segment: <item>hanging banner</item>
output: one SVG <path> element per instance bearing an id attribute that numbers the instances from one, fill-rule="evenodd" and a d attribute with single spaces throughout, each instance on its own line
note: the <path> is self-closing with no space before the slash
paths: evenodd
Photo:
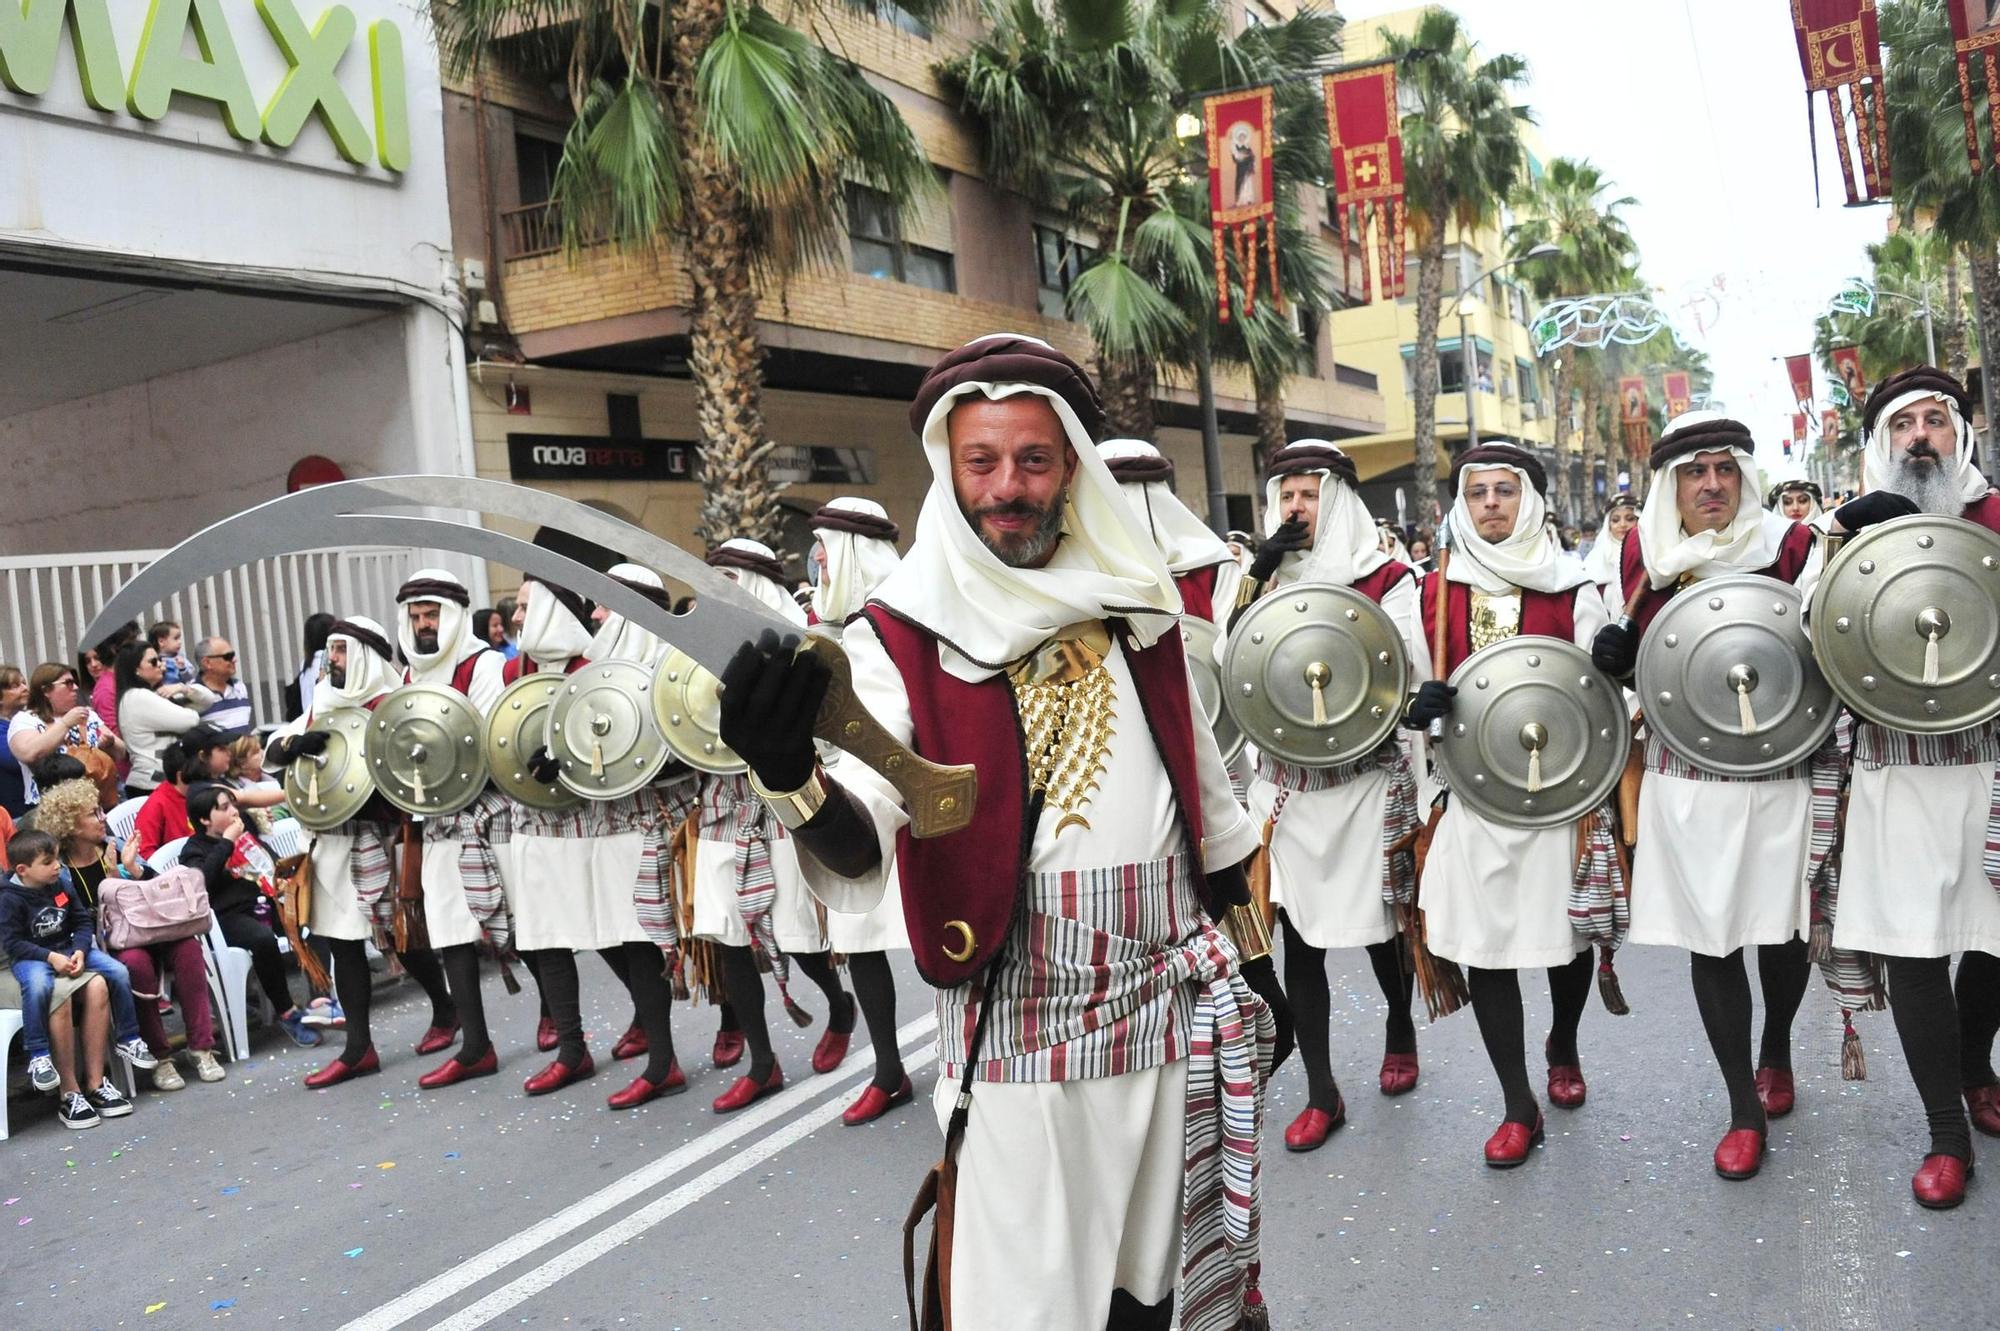
<path id="1" fill-rule="evenodd" d="M 1643 455 L 1650 446 L 1649 406 L 1645 381 L 1642 376 L 1626 376 L 1619 379 L 1620 418 L 1627 451 L 1635 456 Z"/>
<path id="2" fill-rule="evenodd" d="M 1271 86 L 1204 98 L 1211 205 L 1211 221 L 1219 320 L 1226 323 L 1231 317 L 1227 264 L 1230 240 L 1233 234 L 1243 290 L 1244 316 L 1253 314 L 1258 281 L 1258 226 L 1264 223 L 1272 299 L 1283 308 L 1278 288 L 1277 229 L 1272 153 L 1272 90 Z"/>
<path id="3" fill-rule="evenodd" d="M 1792 392 L 1792 400 L 1802 411 L 1809 409 L 1813 398 L 1811 363 L 1810 354 L 1785 357 L 1785 365 Z"/>
<path id="4" fill-rule="evenodd" d="M 1785 456 L 1789 458 L 1792 454 L 1794 447 L 1802 448 L 1807 439 L 1808 421 L 1807 415 L 1801 412 L 1793 415 L 1791 439 L 1787 441 L 1785 448 Z"/>
<path id="5" fill-rule="evenodd" d="M 1846 394 L 1849 404 L 1858 410 L 1863 404 L 1867 390 L 1867 382 L 1862 369 L 1858 347 L 1852 346 L 1833 347 L 1828 354 L 1836 376 Z"/>
<path id="6" fill-rule="evenodd" d="M 1823 409 L 1821 420 L 1822 436 L 1823 443 L 1830 445 L 1836 442 L 1840 436 L 1841 432 L 1839 411 L 1833 408 Z"/>
<path id="7" fill-rule="evenodd" d="M 2000 154 L 2000 101 L 1991 100 L 1991 91 L 2000 85 L 2000 64 L 1996 64 L 1996 47 L 2000 47 L 2000 7 L 1983 0 L 1946 0 L 1954 41 L 1958 82 L 1964 119 L 1967 152 L 1973 171 L 1981 171 L 1985 160 L 1979 145 L 1976 113 L 1978 100 L 1987 100 L 1992 129 L 1993 151 Z M 1984 89 L 1976 94 L 1972 86 L 1970 64 L 1975 57 L 1980 61 Z"/>
<path id="8" fill-rule="evenodd" d="M 1367 254 L 1368 224 L 1373 217 L 1378 275 L 1383 297 L 1396 298 L 1406 294 L 1404 172 L 1394 63 L 1386 63 L 1328 73 L 1323 81 L 1335 200 L 1334 228 L 1339 237 L 1342 272 L 1345 277 L 1349 241 L 1362 246 L 1360 297 L 1364 304 L 1372 300 Z"/>
<path id="9" fill-rule="evenodd" d="M 1665 415 L 1670 420 L 1691 410 L 1691 376 L 1687 371 L 1668 372 L 1664 377 Z"/>
<path id="10" fill-rule="evenodd" d="M 1807 86 L 1810 140 L 1813 146 L 1816 201 L 1818 196 L 1816 133 L 1811 104 L 1815 93 L 1826 92 L 1848 206 L 1885 200 L 1889 193 L 1889 166 L 1880 41 L 1875 0 L 1790 0 L 1800 60 Z M 1948 0 L 1955 11 L 1970 4 L 1985 12 L 1986 0 Z M 1860 187 L 1857 191 L 1856 157 L 1860 164 Z M 1960 57 L 1960 77 L 1964 79 L 1964 56 Z"/>

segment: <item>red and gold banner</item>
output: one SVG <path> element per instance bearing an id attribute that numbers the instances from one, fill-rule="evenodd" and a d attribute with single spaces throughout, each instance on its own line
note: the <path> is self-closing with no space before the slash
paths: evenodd
<path id="1" fill-rule="evenodd" d="M 1875 0 L 1791 0 L 1792 17 L 1810 105 L 1814 93 L 1826 92 L 1848 206 L 1887 199 L 1889 192 L 1889 165 L 1880 40 Z M 1970 1 L 1984 12 L 1986 0 L 1949 0 L 1955 10 Z M 1815 132 L 1813 140 L 1816 197 L 1818 186 Z M 1855 161 L 1859 157 L 1861 185 L 1857 192 Z M 1964 56 L 1960 57 L 1961 80 L 1964 76 Z M 1855 124 L 1850 134 L 1849 115 Z"/>
<path id="2" fill-rule="evenodd" d="M 1618 385 L 1622 429 L 1628 453 L 1636 457 L 1645 455 L 1650 443 L 1649 405 L 1645 380 L 1642 376 L 1626 376 L 1620 378 Z"/>
<path id="3" fill-rule="evenodd" d="M 1665 415 L 1670 420 L 1691 410 L 1691 375 L 1687 372 L 1668 372 L 1664 377 Z"/>
<path id="4" fill-rule="evenodd" d="M 1857 411 L 1863 404 L 1867 390 L 1867 383 L 1861 364 L 1859 348 L 1854 346 L 1844 346 L 1831 348 L 1830 357 L 1836 375 L 1845 390 L 1850 403 Z"/>
<path id="5" fill-rule="evenodd" d="M 1980 149 L 1976 114 L 1978 100 L 1987 100 L 1992 131 L 1992 153 L 2000 154 L 2000 102 L 1992 99 L 1991 93 L 2000 83 L 2000 64 L 1996 64 L 1996 47 L 2000 47 L 2000 9 L 1986 0 L 1946 0 L 1954 39 L 1958 83 L 1963 111 L 1968 155 L 1973 171 L 1980 172 L 1987 157 Z M 1976 94 L 1971 83 L 1970 63 L 1976 57 L 1981 62 L 1984 90 Z"/>
<path id="6" fill-rule="evenodd" d="M 1789 458 L 1792 454 L 1794 447 L 1803 447 L 1807 439 L 1808 421 L 1807 415 L 1801 412 L 1793 415 L 1791 438 L 1785 443 L 1785 456 Z"/>
<path id="7" fill-rule="evenodd" d="M 1785 364 L 1794 403 L 1802 410 L 1807 409 L 1813 399 L 1811 355 L 1786 356 Z"/>
<path id="8" fill-rule="evenodd" d="M 1822 411 L 1821 424 L 1823 442 L 1830 445 L 1837 441 L 1841 433 L 1840 413 L 1837 409 L 1827 408 Z"/>
<path id="9" fill-rule="evenodd" d="M 1272 159 L 1272 90 L 1271 86 L 1204 98 L 1211 204 L 1211 220 L 1219 319 L 1226 324 L 1231 316 L 1227 266 L 1228 240 L 1233 232 L 1244 295 L 1244 315 L 1253 314 L 1258 278 L 1258 225 L 1264 223 L 1273 301 L 1283 307 L 1278 285 L 1276 213 Z"/>
<path id="10" fill-rule="evenodd" d="M 1372 300 L 1367 255 L 1368 224 L 1372 213 L 1379 283 L 1385 299 L 1405 295 L 1405 229 L 1404 174 L 1395 66 L 1385 63 L 1328 73 L 1323 82 L 1335 200 L 1334 228 L 1339 237 L 1343 281 L 1350 238 L 1362 247 L 1360 295 L 1364 303 Z"/>

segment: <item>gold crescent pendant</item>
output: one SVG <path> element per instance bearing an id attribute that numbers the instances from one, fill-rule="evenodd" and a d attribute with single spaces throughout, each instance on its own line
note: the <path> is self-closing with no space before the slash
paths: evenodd
<path id="1" fill-rule="evenodd" d="M 1055 828 L 1054 837 L 1059 837 L 1062 832 L 1073 825 L 1081 827 L 1086 830 L 1091 830 L 1091 823 L 1079 813 L 1071 812 L 1064 815 L 1059 821 Z"/>

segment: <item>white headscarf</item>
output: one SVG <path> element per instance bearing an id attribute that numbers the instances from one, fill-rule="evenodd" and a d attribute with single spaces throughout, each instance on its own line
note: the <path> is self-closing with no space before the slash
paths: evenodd
<path id="1" fill-rule="evenodd" d="M 812 593 L 813 610 L 822 624 L 839 625 L 861 610 L 869 595 L 895 571 L 900 561 L 892 541 L 832 528 L 816 529 L 816 535 L 825 552 L 825 567 Z M 887 511 L 877 502 L 856 496 L 831 499 L 824 507 L 887 520 Z"/>
<path id="2" fill-rule="evenodd" d="M 909 554 L 874 597 L 939 638 L 943 667 L 958 678 L 977 683 L 1025 656 L 1065 626 L 1121 616 L 1141 647 L 1149 646 L 1176 624 L 1183 605 L 1159 549 L 1131 509 L 1072 407 L 1055 391 L 1029 383 L 971 381 L 954 386 L 933 405 L 920 436 L 933 476 Z M 1049 563 L 1040 568 L 1012 568 L 988 550 L 960 509 L 951 477 L 947 420 L 953 405 L 974 393 L 994 401 L 1029 393 L 1049 402 L 1078 458 L 1062 520 L 1063 535 Z"/>
<path id="3" fill-rule="evenodd" d="M 474 636 L 469 610 L 453 600 L 419 593 L 399 600 L 397 642 L 409 666 L 412 682 L 448 683 L 459 662 L 487 647 Z M 418 652 L 407 613 L 400 610 L 403 606 L 427 601 L 439 604 L 438 651 L 428 654 Z M 409 581 L 437 581 L 463 587 L 462 581 L 446 569 L 428 568 L 413 572 Z"/>
<path id="4" fill-rule="evenodd" d="M 1279 583 L 1320 582 L 1349 585 L 1391 561 L 1391 556 L 1380 549 L 1379 530 L 1358 493 L 1344 480 L 1322 469 L 1287 474 L 1319 476 L 1321 483 L 1315 539 L 1311 548 L 1285 555 L 1273 580 Z M 1285 475 L 1272 475 L 1265 480 L 1264 536 L 1269 537 L 1282 525 L 1284 515 L 1278 507 L 1278 494 Z M 1319 439 L 1294 440 L 1287 448 L 1303 445 L 1338 450 L 1330 441 Z M 1284 449 L 1273 460 L 1283 459 Z"/>
<path id="5" fill-rule="evenodd" d="M 1585 570 L 1593 582 L 1600 586 L 1619 582 L 1621 575 L 1622 539 L 1614 536 L 1610 529 L 1610 515 L 1618 505 L 1614 505 L 1604 514 L 1597 536 L 1583 562 Z"/>
<path id="6" fill-rule="evenodd" d="M 1642 554 L 1651 587 L 1661 590 L 1690 572 L 1698 579 L 1731 573 L 1759 571 L 1772 565 L 1793 522 L 1762 508 L 1758 501 L 1764 490 L 1761 472 L 1749 451 L 1736 446 L 1697 449 L 1673 459 L 1654 472 L 1638 526 Z M 1742 498 L 1732 522 L 1720 531 L 1705 531 L 1691 535 L 1683 529 L 1678 507 L 1675 472 L 1698 455 L 1726 451 L 1736 460 L 1742 475 Z M 1728 419 L 1715 411 L 1690 411 L 1668 422 L 1663 437 L 1686 427 Z"/>
<path id="7" fill-rule="evenodd" d="M 524 606 L 523 625 L 518 642 L 519 649 L 540 667 L 562 668 L 573 658 L 587 653 L 592 641 L 592 632 L 546 584 L 530 579 L 523 582 L 519 594 Z"/>
<path id="8" fill-rule="evenodd" d="M 758 601 L 767 605 L 791 623 L 803 627 L 806 622 L 805 614 L 789 590 L 766 574 L 733 567 L 720 567 L 716 570 L 735 582 Z M 765 559 L 776 560 L 775 551 L 760 542 L 744 538 L 733 538 L 723 542 L 720 549 L 733 549 Z"/>
<path id="9" fill-rule="evenodd" d="M 666 652 L 666 643 L 654 634 L 613 611 L 601 623 L 582 653 L 592 662 L 622 660 L 652 666 Z M 659 575 L 650 569 L 635 564 L 621 563 L 607 570 L 610 577 L 654 588 L 661 588 L 664 584 Z"/>
<path id="10" fill-rule="evenodd" d="M 1449 520 L 1455 537 L 1447 567 L 1446 580 L 1467 585 L 1492 595 L 1519 587 L 1540 592 L 1558 592 L 1579 587 L 1590 580 L 1580 561 L 1564 550 L 1549 529 L 1543 495 L 1523 468 L 1502 462 L 1480 462 L 1464 466 L 1459 472 L 1457 494 Z M 1481 537 L 1464 495 L 1466 479 L 1473 471 L 1504 470 L 1514 474 L 1522 487 L 1520 506 L 1511 534 L 1495 543 Z"/>
<path id="11" fill-rule="evenodd" d="M 1121 490 L 1158 545 L 1170 571 L 1177 576 L 1235 559 L 1224 542 L 1178 497 L 1166 481 L 1121 481 Z M 1162 458 L 1158 448 L 1144 441 L 1124 438 L 1105 441 L 1099 448 L 1099 455 L 1108 461 L 1125 458 Z"/>
<path id="12" fill-rule="evenodd" d="M 315 719 L 339 710 L 359 708 L 402 684 L 395 665 L 374 648 L 346 633 L 336 632 L 329 635 L 328 644 L 341 643 L 345 648 L 344 683 L 336 688 L 332 683 L 330 674 L 321 677 L 315 686 L 310 711 Z M 388 635 L 376 621 L 362 616 L 351 616 L 344 622 L 375 634 L 386 643 Z"/>
<path id="13" fill-rule="evenodd" d="M 1889 400 L 1875 416 L 1876 426 L 1866 436 L 1863 452 L 1862 480 L 1864 491 L 1888 490 L 1895 475 L 1896 465 L 1890 438 L 1889 422 L 1897 412 L 1914 403 L 1933 398 L 1944 404 L 1957 436 L 1954 477 L 1962 502 L 1971 504 L 1983 497 L 1991 488 L 1977 465 L 1972 434 L 1955 401 L 1948 394 L 1926 389 L 1914 389 Z"/>

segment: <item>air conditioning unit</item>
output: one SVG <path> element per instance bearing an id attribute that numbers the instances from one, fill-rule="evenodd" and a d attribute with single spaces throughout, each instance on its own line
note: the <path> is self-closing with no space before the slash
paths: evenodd
<path id="1" fill-rule="evenodd" d="M 1539 409 L 1538 404 L 1531 402 L 1524 402 L 1521 407 L 1522 416 L 1524 421 L 1533 421 L 1539 419 Z"/>

